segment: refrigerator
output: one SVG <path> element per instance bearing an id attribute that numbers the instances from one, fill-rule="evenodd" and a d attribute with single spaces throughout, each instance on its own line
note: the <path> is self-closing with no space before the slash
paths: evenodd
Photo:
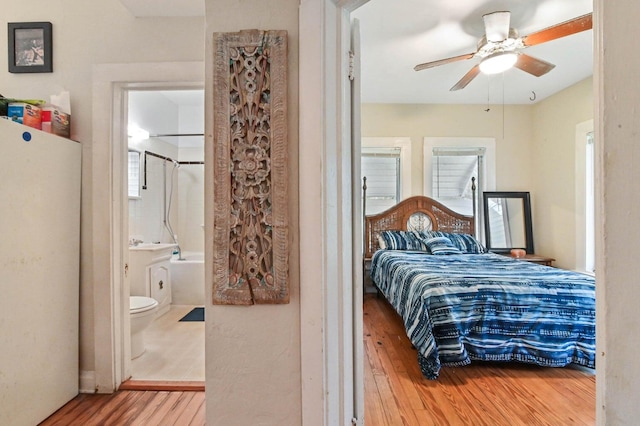
<path id="1" fill-rule="evenodd" d="M 0 425 L 32 426 L 43 420 L 78 394 L 79 382 L 79 279 L 80 235 L 81 147 L 79 143 L 31 128 L 2 118 L 0 122 Z"/>

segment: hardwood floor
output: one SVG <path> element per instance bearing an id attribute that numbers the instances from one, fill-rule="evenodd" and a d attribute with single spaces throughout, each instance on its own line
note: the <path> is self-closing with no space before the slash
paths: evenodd
<path id="1" fill-rule="evenodd" d="M 96 395 L 82 394 L 78 396 L 40 424 L 40 426 L 76 426 L 138 425 L 142 426 L 159 425 L 200 426 L 205 424 L 205 392 L 132 391 L 119 391 L 110 395 Z"/>
<path id="2" fill-rule="evenodd" d="M 423 379 L 417 363 L 416 353 L 407 339 L 401 320 L 384 298 L 368 294 L 364 299 L 365 391 L 365 422 L 366 426 L 429 425 L 595 425 L 595 376 L 591 370 L 578 368 L 544 368 L 519 364 L 475 363 L 469 366 L 453 368 L 444 367 L 438 380 Z M 43 426 L 65 425 L 205 425 L 205 393 L 201 392 L 122 390 L 112 395 L 80 395 L 43 422 Z"/>
<path id="3" fill-rule="evenodd" d="M 589 425 L 595 425 L 595 376 L 592 370 L 580 368 L 546 368 L 513 363 L 491 363 L 477 362 L 465 367 L 443 367 L 438 380 L 427 380 L 422 376 L 417 363 L 417 356 L 406 335 L 401 319 L 383 298 L 367 294 L 364 301 L 365 389 L 365 422 L 366 426 L 399 425 Z"/>

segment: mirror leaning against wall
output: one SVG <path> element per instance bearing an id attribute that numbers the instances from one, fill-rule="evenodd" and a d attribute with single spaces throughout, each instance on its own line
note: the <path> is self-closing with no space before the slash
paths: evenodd
<path id="1" fill-rule="evenodd" d="M 513 249 L 523 249 L 529 254 L 534 254 L 530 196 L 529 192 L 483 192 L 484 222 L 486 240 L 486 246 L 491 252 L 506 253 Z"/>

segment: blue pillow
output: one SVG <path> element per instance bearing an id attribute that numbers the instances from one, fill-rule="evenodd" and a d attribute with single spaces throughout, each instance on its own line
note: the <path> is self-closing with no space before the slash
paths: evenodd
<path id="1" fill-rule="evenodd" d="M 461 251 L 456 247 L 454 245 L 450 239 L 446 237 L 433 237 L 433 238 L 426 240 L 425 244 L 433 255 L 442 255 L 457 254 L 461 254 Z"/>
<path id="2" fill-rule="evenodd" d="M 424 251 L 428 250 L 420 234 L 414 231 L 383 231 L 380 235 L 382 241 L 381 248 L 392 250 L 403 250 Z"/>
<path id="3" fill-rule="evenodd" d="M 450 233 L 438 231 L 421 231 L 420 234 L 424 239 L 428 239 L 436 237 L 447 237 L 453 244 L 453 245 L 459 249 L 461 253 L 477 254 L 486 253 L 487 251 L 486 247 L 470 234 L 466 234 Z"/>

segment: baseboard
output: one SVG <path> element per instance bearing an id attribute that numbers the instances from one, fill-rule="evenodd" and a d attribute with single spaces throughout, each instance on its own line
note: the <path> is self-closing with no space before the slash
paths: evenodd
<path id="1" fill-rule="evenodd" d="M 79 393 L 85 393 L 92 394 L 96 393 L 96 378 L 95 371 L 83 371 L 81 370 L 79 374 Z"/>
<path id="2" fill-rule="evenodd" d="M 205 391 L 205 381 L 165 381 L 143 380 L 130 380 L 125 381 L 119 386 L 119 390 L 151 391 Z"/>

